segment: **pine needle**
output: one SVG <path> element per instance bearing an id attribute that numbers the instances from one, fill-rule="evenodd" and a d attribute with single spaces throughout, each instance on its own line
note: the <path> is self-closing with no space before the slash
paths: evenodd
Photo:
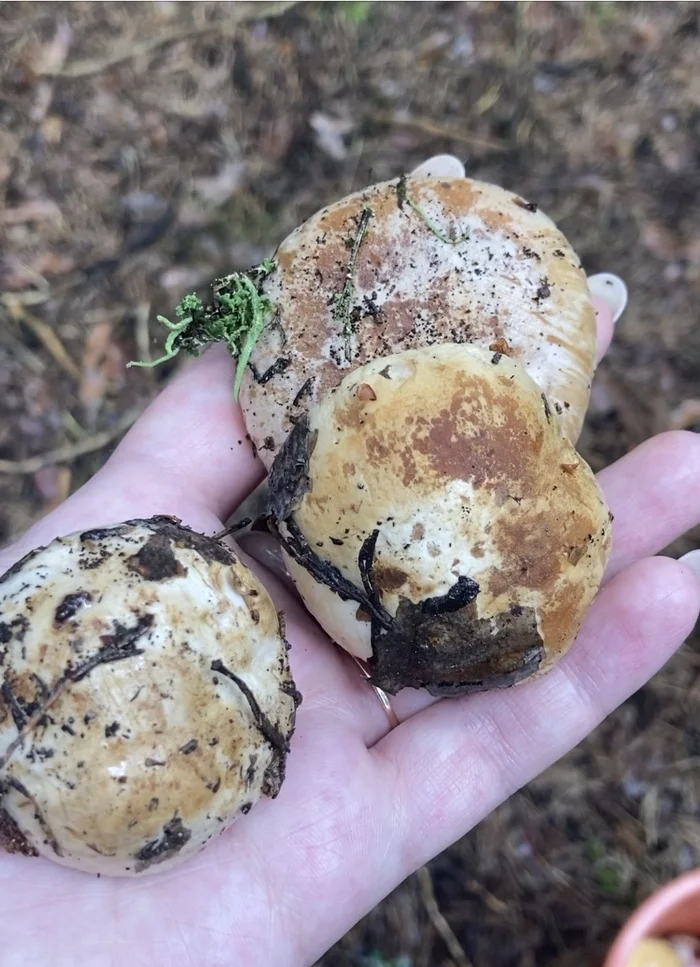
<path id="1" fill-rule="evenodd" d="M 453 238 L 448 235 L 440 229 L 424 211 L 408 196 L 407 187 L 407 179 L 404 174 L 398 181 L 396 189 L 399 208 L 406 204 L 421 218 L 431 232 L 442 241 L 447 244 L 455 246 L 460 244 L 470 237 L 468 232 Z"/>

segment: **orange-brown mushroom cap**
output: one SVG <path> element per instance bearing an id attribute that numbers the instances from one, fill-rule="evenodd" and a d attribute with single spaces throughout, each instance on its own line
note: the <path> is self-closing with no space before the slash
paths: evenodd
<path id="1" fill-rule="evenodd" d="M 374 683 L 392 693 L 404 686 L 423 687 L 437 695 L 510 685 L 547 670 L 569 649 L 601 581 L 610 550 L 611 519 L 595 477 L 563 433 L 555 407 L 520 365 L 502 354 L 463 345 L 448 344 L 379 358 L 352 372 L 297 424 L 270 475 L 270 504 L 283 543 L 290 573 L 308 609 L 336 642 L 370 664 Z"/>

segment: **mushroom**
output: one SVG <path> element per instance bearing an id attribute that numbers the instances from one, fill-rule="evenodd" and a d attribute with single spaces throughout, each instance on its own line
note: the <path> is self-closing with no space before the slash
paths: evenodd
<path id="1" fill-rule="evenodd" d="M 509 355 L 462 344 L 446 344 L 383 356 L 351 371 L 297 422 L 275 460 L 269 476 L 268 515 L 281 542 L 290 574 L 308 609 L 336 642 L 368 664 L 373 684 L 392 694 L 404 687 L 423 687 L 434 695 L 452 695 L 512 685 L 548 671 L 568 650 L 602 579 L 611 546 L 611 518 L 595 477 L 564 432 L 557 405 Z"/>
<path id="2" fill-rule="evenodd" d="M 12 851 L 48 857 L 60 864 L 93 873 L 130 876 L 168 869 L 196 852 L 265 796 L 276 797 L 282 785 L 299 696 L 292 682 L 282 622 L 262 584 L 225 544 L 187 528 L 174 518 L 160 516 L 64 536 L 26 556 L 0 578 L 0 844 Z"/>
<path id="3" fill-rule="evenodd" d="M 678 949 L 676 945 L 669 940 L 658 938 L 644 938 L 636 944 L 623 967 L 694 967 L 697 962 L 692 954 L 688 957 Z"/>
<path id="4" fill-rule="evenodd" d="M 376 357 L 440 343 L 464 343 L 497 350 L 521 363 L 560 414 L 563 432 L 575 443 L 584 419 L 596 357 L 595 315 L 585 274 L 576 255 L 562 233 L 536 205 L 501 187 L 458 176 L 431 176 L 430 165 L 412 176 L 378 184 L 353 194 L 316 213 L 280 244 L 272 267 L 259 282 L 267 321 L 258 328 L 239 391 L 248 431 L 268 470 L 296 421 L 350 371 Z"/>

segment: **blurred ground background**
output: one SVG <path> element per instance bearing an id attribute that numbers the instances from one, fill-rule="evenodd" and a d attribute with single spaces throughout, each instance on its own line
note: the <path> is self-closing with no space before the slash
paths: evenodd
<path id="1" fill-rule="evenodd" d="M 430 154 L 448 149 L 465 160 L 469 174 L 501 184 L 537 202 L 561 225 L 590 271 L 615 270 L 629 282 L 632 300 L 595 385 L 581 450 L 597 470 L 656 432 L 674 426 L 700 430 L 700 5 L 693 3 L 255 3 L 0 3 L 0 540 L 6 541 L 61 500 L 98 469 L 123 431 L 172 371 L 125 370 L 124 361 L 158 351 L 162 334 L 154 315 L 169 312 L 187 290 L 206 287 L 214 277 L 259 262 L 302 218 L 358 186 L 400 174 Z M 322 967 L 594 967 L 628 911 L 658 883 L 700 862 L 700 654 L 694 638 L 656 679 L 618 710 L 592 737 L 385 901 L 321 960 Z M 698 544 L 697 532 L 669 550 L 676 555 Z M 442 915 L 454 935 L 447 943 Z"/>

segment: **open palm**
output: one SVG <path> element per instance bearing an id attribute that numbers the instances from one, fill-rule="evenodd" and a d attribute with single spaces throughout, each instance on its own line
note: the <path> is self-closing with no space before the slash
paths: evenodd
<path id="1" fill-rule="evenodd" d="M 285 781 L 278 799 L 263 801 L 194 859 L 171 871 L 137 880 L 98 879 L 39 859 L 0 855 L 0 962 L 2 966 L 71 965 L 300 967 L 311 963 L 405 877 L 464 834 L 509 795 L 573 747 L 615 707 L 651 677 L 690 633 L 700 609 L 700 584 L 688 566 L 653 555 L 700 520 L 700 438 L 682 432 L 659 435 L 601 473 L 600 480 L 615 518 L 613 555 L 603 587 L 569 656 L 544 678 L 511 690 L 435 702 L 421 693 L 404 691 L 393 702 L 402 724 L 390 731 L 387 714 L 350 659 L 333 646 L 280 580 L 253 562 L 286 616 L 294 678 L 303 695 Z M 187 368 L 153 404 L 103 468 L 87 485 L 0 556 L 1 571 L 31 548 L 72 531 L 158 513 L 175 515 L 199 531 L 213 534 L 264 474 L 246 442 L 241 413 L 232 400 L 233 364 L 218 346 Z M 612 329 L 608 313 L 599 306 L 600 348 L 604 352 Z"/>

